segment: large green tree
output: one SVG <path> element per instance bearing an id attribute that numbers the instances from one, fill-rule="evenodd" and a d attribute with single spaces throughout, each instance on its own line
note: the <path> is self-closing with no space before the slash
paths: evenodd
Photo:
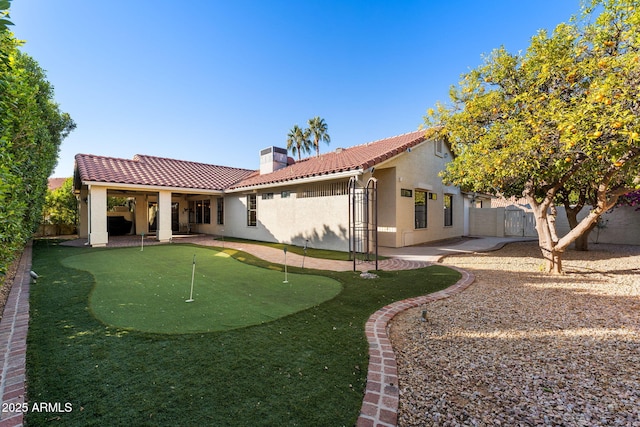
<path id="1" fill-rule="evenodd" d="M 59 148 L 62 141 L 75 126 L 69 115 L 60 111 L 59 107 L 54 101 L 53 88 L 47 80 L 45 74 L 36 61 L 19 50 L 19 44 L 10 32 L 5 29 L 0 31 L 0 56 L 7 59 L 0 62 L 0 274 L 4 272 L 15 254 L 35 230 L 41 219 L 41 213 L 47 190 L 47 180 L 56 165 Z"/>
<path id="2" fill-rule="evenodd" d="M 9 26 L 14 25 L 9 19 L 9 14 L 10 4 L 11 0 L 0 0 L 0 32 L 7 31 Z"/>
<path id="3" fill-rule="evenodd" d="M 316 152 L 316 156 L 320 156 L 320 141 L 330 144 L 330 136 L 328 133 L 328 127 L 324 119 L 317 116 L 308 120 L 310 136 L 312 137 L 312 142 Z"/>
<path id="4" fill-rule="evenodd" d="M 451 90 L 452 105 L 440 105 L 428 111 L 425 121 L 432 132 L 448 139 L 456 156 L 443 173 L 444 180 L 470 190 L 524 196 L 534 211 L 540 246 L 549 272 L 560 273 L 562 269 L 562 255 L 568 246 L 593 225 L 603 213 L 615 206 L 620 196 L 639 186 L 640 140 L 640 33 L 640 11 L 637 0 L 594 0 L 584 6 L 579 18 L 557 26 L 551 34 L 541 31 L 531 39 L 531 44 L 523 54 L 511 54 L 501 47 L 488 55 L 481 66 L 464 75 L 460 84 Z M 558 236 L 555 227 L 555 204 L 565 195 L 581 191 L 594 203 L 589 214 L 564 236 Z"/>
<path id="5" fill-rule="evenodd" d="M 67 178 L 60 187 L 52 190 L 48 190 L 43 210 L 43 216 L 46 222 L 57 226 L 56 233 L 60 233 L 60 228 L 64 226 L 75 228 L 77 224 L 78 214 L 78 203 L 73 190 L 73 178 Z"/>

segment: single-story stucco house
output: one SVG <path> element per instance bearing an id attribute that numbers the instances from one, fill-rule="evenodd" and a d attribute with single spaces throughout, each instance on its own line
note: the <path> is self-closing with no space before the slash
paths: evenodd
<path id="1" fill-rule="evenodd" d="M 382 246 L 399 247 L 466 235 L 468 231 L 467 208 L 481 203 L 477 196 L 462 193 L 458 187 L 444 186 L 438 174 L 453 155 L 442 140 L 427 139 L 423 130 L 346 148 L 338 148 L 331 152 L 294 162 L 283 148 L 271 147 L 261 150 L 259 171 L 136 154 L 131 160 L 78 153 L 75 159 L 74 184 L 80 207 L 80 237 L 87 238 L 90 246 L 105 246 L 109 240 L 108 216 L 123 220 L 129 234 L 155 234 L 157 240 L 167 241 L 179 233 L 199 233 L 302 245 L 308 243 L 311 247 L 341 250 L 370 251 L 372 242 Z M 119 212 L 107 212 L 107 196 L 127 197 L 136 202 Z"/>

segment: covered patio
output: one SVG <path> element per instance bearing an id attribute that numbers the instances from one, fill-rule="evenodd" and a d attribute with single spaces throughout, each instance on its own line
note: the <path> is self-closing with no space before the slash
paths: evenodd
<path id="1" fill-rule="evenodd" d="M 224 223 L 224 212 L 223 191 L 225 187 L 249 175 L 255 171 L 147 156 L 136 155 L 133 160 L 77 154 L 74 176 L 74 189 L 79 199 L 79 236 L 87 240 L 92 247 L 107 246 L 110 236 L 123 234 L 153 236 L 160 242 L 169 242 L 175 235 L 198 233 L 216 234 Z M 108 197 L 124 198 L 128 200 L 126 207 L 108 211 Z"/>

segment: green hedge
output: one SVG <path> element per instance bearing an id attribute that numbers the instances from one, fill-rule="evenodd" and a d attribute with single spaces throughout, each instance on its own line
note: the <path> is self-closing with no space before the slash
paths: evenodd
<path id="1" fill-rule="evenodd" d="M 0 79 L 0 275 L 4 275 L 15 255 L 25 244 L 39 224 L 47 190 L 47 181 L 56 166 L 60 144 L 70 131 L 75 128 L 75 124 L 69 115 L 60 111 L 59 107 L 54 101 L 53 88 L 47 80 L 45 74 L 36 61 L 19 50 L 19 43 L 9 31 L 0 30 Z"/>

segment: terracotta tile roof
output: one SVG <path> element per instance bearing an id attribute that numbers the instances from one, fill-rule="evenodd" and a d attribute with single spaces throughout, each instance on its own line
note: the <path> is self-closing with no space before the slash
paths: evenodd
<path id="1" fill-rule="evenodd" d="M 280 183 L 296 179 L 306 178 L 332 174 L 342 172 L 369 168 L 397 155 L 418 144 L 425 140 L 425 130 L 417 131 L 347 148 L 339 149 L 322 155 L 301 160 L 294 164 L 268 174 L 261 175 L 257 173 L 231 186 L 231 188 L 238 189 L 251 186 Z"/>
<path id="2" fill-rule="evenodd" d="M 214 165 L 142 155 L 136 155 L 132 160 L 84 154 L 77 154 L 75 158 L 77 174 L 82 181 L 140 185 L 207 190 L 222 190 L 247 177 L 256 172 L 251 170 Z"/>
<path id="3" fill-rule="evenodd" d="M 509 198 L 505 198 L 504 196 L 499 195 L 491 199 L 491 207 L 493 208 L 510 206 L 511 205 L 523 205 L 527 203 L 526 198 L 516 198 L 514 195 Z"/>
<path id="4" fill-rule="evenodd" d="M 51 190 L 55 190 L 61 187 L 68 178 L 49 178 L 48 181 L 48 189 Z"/>
<path id="5" fill-rule="evenodd" d="M 259 171 L 221 166 L 142 155 L 135 155 L 133 160 L 84 154 L 76 154 L 76 176 L 82 181 L 122 184 L 210 190 L 240 189 L 252 186 L 274 184 L 299 179 L 321 176 L 329 176 L 337 173 L 370 168 L 417 145 L 425 140 L 425 130 L 420 130 L 356 146 L 336 150 L 317 157 L 310 157 L 271 173 L 261 175 Z"/>
<path id="6" fill-rule="evenodd" d="M 506 207 L 512 206 L 517 207 L 524 210 L 531 210 L 530 206 L 526 198 L 523 197 L 519 198 L 512 196 L 508 199 L 502 196 L 500 196 L 491 198 L 491 208 Z"/>

